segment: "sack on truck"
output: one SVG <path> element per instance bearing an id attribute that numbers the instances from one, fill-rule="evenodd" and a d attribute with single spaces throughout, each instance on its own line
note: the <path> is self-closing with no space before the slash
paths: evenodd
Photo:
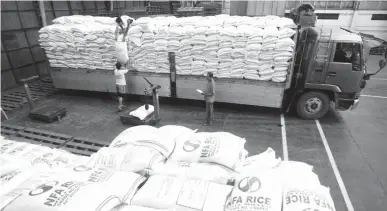
<path id="1" fill-rule="evenodd" d="M 196 133 L 189 136 L 184 136 L 176 140 L 176 146 L 175 150 L 168 161 L 204 162 L 207 163 L 214 163 L 218 164 L 223 165 L 233 170 L 239 169 L 244 161 L 246 155 L 246 151 L 244 149 L 245 139 L 241 138 L 230 133 L 222 132 L 216 132 L 212 133 Z"/>
<path id="2" fill-rule="evenodd" d="M 231 186 L 217 184 L 207 181 L 186 179 L 181 177 L 177 177 L 158 175 L 150 177 L 143 187 L 136 194 L 131 201 L 131 205 L 147 207 L 158 209 L 169 209 L 174 208 L 178 211 L 223 211 L 226 199 L 232 188 Z"/>

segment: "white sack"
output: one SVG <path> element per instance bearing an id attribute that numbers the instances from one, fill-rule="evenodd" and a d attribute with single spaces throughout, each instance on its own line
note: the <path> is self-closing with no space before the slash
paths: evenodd
<path id="1" fill-rule="evenodd" d="M 66 180 L 61 178 L 42 183 L 32 190 L 27 193 L 22 195 L 6 206 L 5 211 L 10 211 L 25 210 L 27 204 L 29 209 L 39 211 L 66 210 L 109 210 L 121 203 L 122 200 L 129 201 L 134 194 L 141 183 L 139 182 L 134 184 L 130 181 L 123 183 L 120 181 L 114 181 L 94 183 L 70 180 Z"/>
<path id="2" fill-rule="evenodd" d="M 37 175 L 42 172 L 51 170 L 48 166 L 44 165 L 39 165 L 35 166 L 15 166 L 12 168 L 4 168 L 4 166 L 1 170 L 0 177 L 1 178 L 0 183 L 0 195 L 6 194 L 9 191 L 15 188 L 22 183 L 27 180 Z"/>
<path id="3" fill-rule="evenodd" d="M 165 139 L 158 134 L 158 129 L 154 127 L 150 126 L 142 125 L 144 126 L 138 126 L 129 128 L 119 134 L 111 143 L 110 147 L 117 147 L 124 146 L 129 144 L 137 146 L 144 146 L 152 148 L 158 151 L 166 157 L 169 157 L 175 147 L 175 141 L 170 139 Z"/>
<path id="4" fill-rule="evenodd" d="M 274 82 L 279 82 L 277 83 L 284 82 L 286 81 L 286 77 L 272 77 L 271 81 L 272 80 Z"/>
<path id="5" fill-rule="evenodd" d="M 123 203 L 118 205 L 109 211 L 175 211 L 175 209 L 156 209 L 145 207 L 129 205 L 125 203 Z"/>
<path id="6" fill-rule="evenodd" d="M 127 64 L 127 63 L 129 60 L 127 44 L 126 42 L 116 42 L 116 51 L 117 61 L 121 64 Z"/>
<path id="7" fill-rule="evenodd" d="M 213 133 L 197 133 L 190 136 L 182 136 L 176 140 L 176 147 L 170 158 L 170 161 L 204 162 L 211 162 L 223 165 L 234 170 L 240 167 L 242 158 L 244 159 L 242 154 L 244 149 L 245 139 L 241 138 L 230 133 L 222 132 L 215 132 Z M 222 72 L 217 74 L 223 74 Z"/>
<path id="8" fill-rule="evenodd" d="M 271 170 L 263 172 L 259 172 L 258 168 L 256 173 L 242 173 L 236 177 L 235 184 L 232 192 L 230 197 L 228 198 L 225 211 L 253 211 L 257 210 L 272 211 L 277 211 L 281 210 L 282 196 L 282 186 L 278 172 Z"/>
<path id="9" fill-rule="evenodd" d="M 209 163 L 200 163 L 178 162 L 169 162 L 165 163 L 160 163 L 156 164 L 151 167 L 151 175 L 164 175 L 185 177 L 189 179 L 195 179 L 206 180 L 220 184 L 226 185 L 228 181 L 236 175 L 236 172 L 223 166 L 215 164 Z"/>
<path id="10" fill-rule="evenodd" d="M 102 148 L 96 153 L 92 154 L 89 160 L 86 165 L 92 167 L 112 167 L 119 170 L 126 171 L 139 172 L 147 168 L 150 168 L 154 163 L 164 162 L 166 158 L 156 150 L 150 147 L 140 146 L 128 145 L 123 147 L 109 148 Z"/>
<path id="11" fill-rule="evenodd" d="M 285 184 L 289 183 L 297 185 L 320 185 L 320 182 L 318 176 L 312 171 L 314 167 L 302 162 L 294 161 L 282 161 L 278 168 L 281 174 L 285 175 L 287 176 L 283 178 L 283 183 Z"/>
<path id="12" fill-rule="evenodd" d="M 203 211 L 216 211 L 224 210 L 225 201 L 232 188 L 226 185 L 222 185 L 202 180 L 193 180 L 180 177 L 175 177 L 159 175 L 155 175 L 150 177 L 143 187 L 138 192 L 133 198 L 131 202 L 131 205 L 162 209 L 167 209 L 174 208 L 178 211 L 194 211 L 198 210 Z"/>
<path id="13" fill-rule="evenodd" d="M 298 186 L 289 184 L 284 186 L 283 201 L 283 211 L 304 210 L 308 210 L 331 211 L 335 211 L 334 203 L 331 196 L 329 192 L 329 188 L 324 187 L 319 185 L 315 186 L 308 186 L 304 185 Z"/>
<path id="14" fill-rule="evenodd" d="M 32 177 L 21 184 L 8 193 L 2 196 L 2 203 L 0 209 L 7 205 L 17 198 L 22 195 L 29 194 L 29 192 L 38 189 L 39 186 L 46 184 L 53 181 L 74 180 L 81 182 L 100 183 L 110 183 L 114 185 L 119 181 L 125 181 L 122 191 L 126 194 L 119 197 L 121 201 L 125 198 L 127 199 L 131 199 L 137 190 L 139 185 L 145 181 L 145 178 L 137 174 L 130 172 L 122 172 L 109 168 L 98 168 L 92 169 L 85 166 L 79 166 L 75 168 L 70 170 L 59 172 L 44 172 L 38 176 Z M 119 195 L 119 192 L 114 193 Z"/>
<path id="15" fill-rule="evenodd" d="M 130 112 L 129 115 L 134 116 L 140 119 L 141 120 L 143 120 L 152 113 L 153 113 L 154 109 L 153 105 L 147 105 L 149 106 L 147 110 L 145 107 L 145 105 L 144 105 L 140 107 L 135 110 Z"/>
<path id="16" fill-rule="evenodd" d="M 281 160 L 280 158 L 276 158 L 275 153 L 275 152 L 272 148 L 268 148 L 267 150 L 257 155 L 251 156 L 246 158 L 243 167 L 241 171 L 244 172 L 249 172 L 256 171 L 259 169 L 260 172 L 263 171 L 272 169 L 280 165 Z"/>

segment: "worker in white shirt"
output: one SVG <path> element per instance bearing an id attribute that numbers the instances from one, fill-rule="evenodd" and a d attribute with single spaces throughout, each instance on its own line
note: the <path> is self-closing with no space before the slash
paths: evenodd
<path id="1" fill-rule="evenodd" d="M 119 111 L 123 111 L 121 110 L 125 107 L 123 104 L 123 99 L 124 95 L 126 92 L 126 80 L 125 75 L 128 71 L 126 67 L 122 67 L 122 66 L 118 61 L 116 64 L 116 68 L 114 72 L 116 83 L 117 94 L 119 102 L 119 106 L 118 107 Z"/>

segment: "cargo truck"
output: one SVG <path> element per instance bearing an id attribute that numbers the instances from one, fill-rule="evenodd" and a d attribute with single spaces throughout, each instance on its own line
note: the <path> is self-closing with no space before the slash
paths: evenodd
<path id="1" fill-rule="evenodd" d="M 332 103 L 337 110 L 352 110 L 358 105 L 361 91 L 365 88 L 366 82 L 372 74 L 367 73 L 365 64 L 364 43 L 361 36 L 348 30 L 341 29 L 319 28 L 314 26 L 316 20 L 315 15 L 306 14 L 295 18 L 298 25 L 297 32 L 293 38 L 296 44 L 288 73 L 287 80 L 283 83 L 278 83 L 267 81 L 225 78 L 216 79 L 216 102 L 230 103 L 278 108 L 287 111 L 294 108 L 302 119 L 319 119 L 327 113 Z M 161 85 L 158 96 L 184 99 L 203 100 L 202 95 L 197 93 L 196 89 L 204 87 L 206 83 L 205 76 L 177 75 L 174 66 L 174 62 L 170 61 L 171 66 L 170 73 L 165 74 L 130 71 L 126 74 L 127 86 L 126 94 L 144 95 L 143 90 L 147 85 L 143 78 L 145 77 L 154 84 Z M 51 68 L 51 75 L 56 88 L 106 92 L 116 92 L 115 81 L 112 70 L 101 70 L 58 68 Z M 350 53 L 344 60 L 343 56 L 343 49 Z M 380 61 L 380 69 L 384 67 L 386 61 Z"/>

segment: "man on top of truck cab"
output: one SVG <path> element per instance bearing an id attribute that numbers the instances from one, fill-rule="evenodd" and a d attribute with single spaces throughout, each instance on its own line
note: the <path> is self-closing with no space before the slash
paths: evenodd
<path id="1" fill-rule="evenodd" d="M 213 78 L 213 74 L 212 72 L 208 72 L 207 74 L 207 78 L 208 82 L 206 86 L 206 90 L 203 93 L 206 104 L 206 121 L 204 125 L 209 126 L 207 125 L 211 125 L 214 117 L 214 113 L 213 104 L 215 100 L 215 83 Z"/>

